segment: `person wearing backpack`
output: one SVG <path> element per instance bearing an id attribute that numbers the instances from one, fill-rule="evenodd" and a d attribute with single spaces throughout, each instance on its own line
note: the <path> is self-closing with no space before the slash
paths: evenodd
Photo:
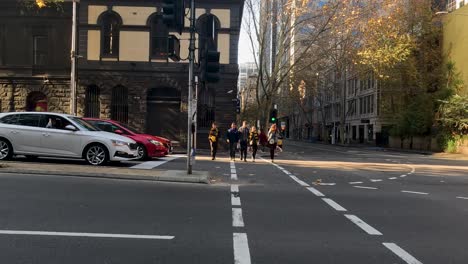
<path id="1" fill-rule="evenodd" d="M 249 145 L 251 146 L 252 150 L 252 162 L 255 162 L 256 155 L 258 148 L 259 139 L 259 135 L 255 126 L 252 126 L 250 131 L 249 138 Z"/>
<path id="2" fill-rule="evenodd" d="M 268 132 L 268 145 L 270 149 L 270 154 L 271 162 L 274 162 L 275 151 L 277 146 L 278 141 L 279 133 L 277 129 L 277 125 L 276 124 L 272 124 Z"/>
<path id="3" fill-rule="evenodd" d="M 209 133 L 209 137 L 208 137 L 210 145 L 212 161 L 216 159 L 216 157 L 218 147 L 219 131 L 217 127 L 217 126 L 216 122 L 213 122 Z"/>

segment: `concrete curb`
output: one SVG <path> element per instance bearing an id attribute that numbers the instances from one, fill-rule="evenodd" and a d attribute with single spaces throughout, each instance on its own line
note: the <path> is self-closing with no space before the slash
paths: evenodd
<path id="1" fill-rule="evenodd" d="M 41 175 L 54 176 L 79 177 L 101 178 L 108 179 L 133 180 L 155 181 L 166 182 L 193 183 L 198 183 L 209 184 L 209 179 L 210 177 L 209 172 L 194 171 L 192 176 L 188 176 L 185 171 L 157 171 L 159 175 L 150 176 L 146 176 L 135 174 L 126 175 L 120 174 L 98 173 L 91 173 L 55 171 L 28 170 L 22 169 L 17 169 L 1 168 L 0 173 L 19 174 Z M 139 170 L 135 170 L 136 173 Z"/>

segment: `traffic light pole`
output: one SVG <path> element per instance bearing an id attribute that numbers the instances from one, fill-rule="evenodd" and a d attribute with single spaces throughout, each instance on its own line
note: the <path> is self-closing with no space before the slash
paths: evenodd
<path id="1" fill-rule="evenodd" d="M 192 138 L 193 140 L 192 133 L 192 117 L 193 113 L 192 112 L 193 95 L 194 73 L 195 46 L 195 5 L 194 0 L 190 0 L 190 33 L 189 56 L 189 72 L 188 95 L 188 106 L 187 110 L 188 114 L 187 129 L 187 173 L 192 175 Z"/>

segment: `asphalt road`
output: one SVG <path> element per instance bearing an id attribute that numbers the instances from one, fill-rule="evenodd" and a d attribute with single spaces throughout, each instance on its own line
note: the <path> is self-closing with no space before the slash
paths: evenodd
<path id="1" fill-rule="evenodd" d="M 0 176 L 0 263 L 34 263 L 59 264 L 170 263 L 236 264 L 367 263 L 432 263 L 437 264 L 468 263 L 467 239 L 468 231 L 468 160 L 445 160 L 417 154 L 378 151 L 288 142 L 284 152 L 279 154 L 275 164 L 258 158 L 256 162 L 229 162 L 224 153 L 215 162 L 202 155 L 193 169 L 210 171 L 213 176 L 213 184 L 179 184 L 103 179 L 7 174 Z M 185 158 L 178 158 L 160 165 L 158 169 L 185 169 Z"/>

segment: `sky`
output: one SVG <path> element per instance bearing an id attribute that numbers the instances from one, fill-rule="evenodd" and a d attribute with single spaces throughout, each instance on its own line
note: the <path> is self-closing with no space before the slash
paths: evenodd
<path id="1" fill-rule="evenodd" d="M 240 36 L 238 50 L 238 63 L 253 62 L 254 60 L 251 47 L 249 46 L 251 45 L 248 36 L 244 27 L 241 27 L 241 31 Z"/>
<path id="2" fill-rule="evenodd" d="M 251 46 L 251 42 L 247 33 L 245 29 L 246 25 L 245 24 L 245 20 L 247 19 L 248 13 L 247 8 L 248 7 L 244 6 L 243 19 L 240 35 L 239 41 L 238 52 L 238 63 L 253 62 L 254 62 L 253 52 L 252 51 Z"/>

